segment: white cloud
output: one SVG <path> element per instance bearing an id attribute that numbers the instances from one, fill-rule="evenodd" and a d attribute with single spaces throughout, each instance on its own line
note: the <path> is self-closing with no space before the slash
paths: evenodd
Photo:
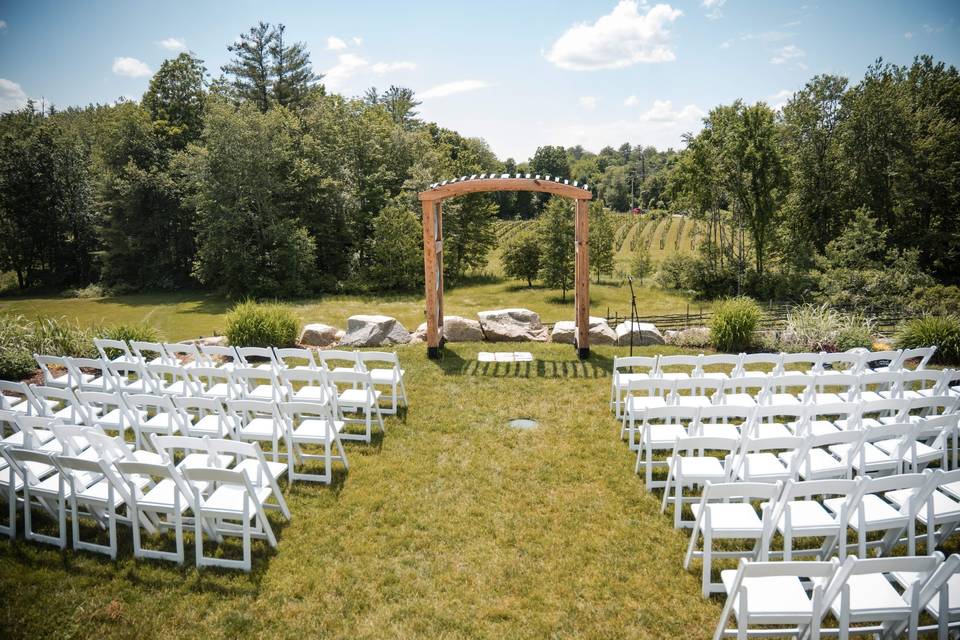
<path id="1" fill-rule="evenodd" d="M 652 107 L 640 115 L 642 121 L 672 123 L 692 122 L 697 121 L 705 115 L 704 111 L 695 105 L 689 104 L 678 110 L 674 110 L 672 101 L 668 100 L 654 100 Z"/>
<path id="2" fill-rule="evenodd" d="M 324 83 L 327 87 L 334 88 L 342 87 L 347 80 L 356 75 L 370 72 L 380 75 L 392 72 L 412 70 L 417 67 L 414 63 L 406 61 L 384 62 L 370 63 L 367 59 L 352 53 L 345 53 L 337 55 L 337 64 L 325 72 Z"/>
<path id="3" fill-rule="evenodd" d="M 364 43 L 362 38 L 358 36 L 354 36 L 353 38 L 352 36 L 352 41 L 355 46 L 360 46 Z"/>
<path id="4" fill-rule="evenodd" d="M 627 97 L 624 101 L 624 106 L 629 107 L 634 107 L 640 104 L 639 97 L 632 95 Z"/>
<path id="5" fill-rule="evenodd" d="M 908 39 L 912 39 L 912 38 L 914 34 L 913 33 L 908 31 L 904 33 L 904 38 Z"/>
<path id="6" fill-rule="evenodd" d="M 765 100 L 770 106 L 770 107 L 776 111 L 780 111 L 793 96 L 794 92 L 788 89 L 783 89 L 769 96 Z"/>
<path id="7" fill-rule="evenodd" d="M 0 78 L 0 112 L 4 112 L 16 110 L 21 108 L 27 103 L 27 96 L 19 84 L 10 80 Z"/>
<path id="8" fill-rule="evenodd" d="M 396 62 L 384 62 L 376 63 L 371 66 L 371 70 L 375 73 L 379 74 L 383 74 L 395 71 L 411 71 L 416 69 L 416 64 L 408 61 L 398 61 Z"/>
<path id="9" fill-rule="evenodd" d="M 794 45 L 787 45 L 775 51 L 774 56 L 770 59 L 770 63 L 775 64 L 782 64 L 791 60 L 805 56 L 805 52 Z"/>
<path id="10" fill-rule="evenodd" d="M 441 98 L 460 93 L 474 91 L 486 88 L 492 86 L 489 82 L 478 80 L 461 80 L 437 85 L 417 95 L 422 99 Z"/>
<path id="11" fill-rule="evenodd" d="M 638 63 L 655 63 L 675 60 L 675 55 L 669 44 L 669 32 L 666 26 L 682 15 L 682 11 L 674 9 L 669 4 L 658 4 L 640 14 L 636 0 L 621 0 L 610 14 L 602 16 L 594 24 L 577 24 L 571 27 L 555 41 L 545 56 L 551 62 L 562 69 L 575 70 L 590 70 L 623 68 Z"/>
<path id="12" fill-rule="evenodd" d="M 584 109 L 590 111 L 596 109 L 598 102 L 598 98 L 594 96 L 583 96 L 578 99 L 579 106 Z"/>
<path id="13" fill-rule="evenodd" d="M 152 73 L 148 66 L 143 62 L 135 58 L 129 57 L 118 57 L 113 60 L 112 70 L 114 74 L 134 78 L 148 76 Z"/>
<path id="14" fill-rule="evenodd" d="M 183 39 L 171 37 L 162 40 L 158 42 L 159 46 L 170 51 L 185 51 L 187 47 Z"/>
<path id="15" fill-rule="evenodd" d="M 924 24 L 922 27 L 926 33 L 936 33 L 943 32 L 945 28 L 944 25 L 936 25 Z"/>
<path id="16" fill-rule="evenodd" d="M 727 0 L 702 0 L 702 6 L 708 10 L 707 17 L 712 20 L 719 19 L 722 15 L 722 9 L 726 1 Z"/>
<path id="17" fill-rule="evenodd" d="M 338 51 L 348 48 L 347 43 L 343 40 L 337 37 L 333 36 L 329 36 L 327 39 L 327 50 Z"/>
<path id="18" fill-rule="evenodd" d="M 4 20 L 0 20 L 0 31 L 4 31 L 7 29 L 8 25 L 6 21 Z"/>

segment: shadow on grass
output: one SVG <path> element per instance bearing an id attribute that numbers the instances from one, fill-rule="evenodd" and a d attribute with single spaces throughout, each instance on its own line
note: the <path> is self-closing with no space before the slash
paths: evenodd
<path id="1" fill-rule="evenodd" d="M 444 375 L 475 376 L 498 378 L 540 378 L 551 379 L 568 378 L 572 379 L 583 378 L 592 379 L 609 377 L 613 363 L 611 358 L 594 353 L 586 360 L 580 360 L 573 354 L 570 360 L 548 359 L 536 359 L 531 362 L 508 363 L 480 362 L 474 359 L 465 359 L 455 351 L 445 347 L 439 360 L 430 361 L 436 364 Z"/>

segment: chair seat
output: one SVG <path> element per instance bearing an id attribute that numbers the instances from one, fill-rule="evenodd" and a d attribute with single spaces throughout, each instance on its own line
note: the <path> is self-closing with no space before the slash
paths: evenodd
<path id="1" fill-rule="evenodd" d="M 791 437 L 795 435 L 786 424 L 775 422 L 759 422 L 754 425 L 754 430 L 752 435 L 756 437 Z"/>
<path id="2" fill-rule="evenodd" d="M 658 408 L 666 406 L 665 398 L 658 396 L 629 396 L 625 402 L 625 407 L 624 411 L 630 414 L 634 414 L 641 413 L 650 408 Z"/>
<path id="3" fill-rule="evenodd" d="M 875 494 L 866 494 L 849 516 L 849 525 L 855 529 L 859 529 L 859 515 L 860 509 L 864 509 L 866 530 L 893 528 L 906 525 L 908 521 L 907 517 Z M 824 501 L 824 506 L 834 513 L 838 515 L 846 499 L 840 498 L 831 498 Z"/>
<path id="4" fill-rule="evenodd" d="M 332 434 L 329 433 L 329 424 L 332 424 L 333 430 L 337 433 L 341 433 L 344 426 L 344 421 L 328 421 L 320 419 L 308 419 L 302 421 L 292 432 L 293 439 L 297 442 L 304 443 L 324 443 L 329 440 L 333 441 Z"/>
<path id="5" fill-rule="evenodd" d="M 56 473 L 36 483 L 30 485 L 29 490 L 32 495 L 48 498 L 57 498 L 59 495 L 59 491 L 61 474 Z M 72 495 L 70 482 L 64 479 L 63 485 L 64 497 L 68 498 Z"/>
<path id="6" fill-rule="evenodd" d="M 852 466 L 860 472 L 863 464 L 860 460 L 864 459 L 866 464 L 867 469 L 872 469 L 894 467 L 899 463 L 872 443 L 867 442 L 862 444 L 863 458 L 859 452 L 852 458 Z M 828 446 L 828 450 L 842 460 L 846 460 L 853 445 L 847 443 Z"/>
<path id="7" fill-rule="evenodd" d="M 723 465 L 719 459 L 711 456 L 687 456 L 678 459 L 677 470 L 676 470 L 678 478 L 682 478 L 684 483 L 702 483 L 708 480 L 724 480 L 726 476 Z"/>
<path id="8" fill-rule="evenodd" d="M 686 407 L 708 407 L 713 405 L 710 398 L 706 396 L 677 396 L 675 399 L 675 406 Z"/>
<path id="9" fill-rule="evenodd" d="M 791 519 L 791 530 L 794 537 L 803 536 L 825 536 L 837 533 L 839 522 L 838 518 L 827 510 L 818 502 L 814 500 L 798 500 L 789 502 L 789 507 Z M 778 530 L 783 534 L 786 529 L 786 515 L 782 515 L 777 524 Z"/>
<path id="10" fill-rule="evenodd" d="M 203 395 L 218 398 L 228 398 L 232 397 L 231 386 L 225 382 L 224 382 L 211 385 L 203 390 Z"/>
<path id="11" fill-rule="evenodd" d="M 92 503 L 102 507 L 106 507 L 110 505 L 109 495 L 110 491 L 110 481 L 103 479 L 94 484 L 76 492 L 77 499 L 83 502 Z M 115 509 L 123 505 L 125 501 L 121 495 L 114 489 L 112 504 Z"/>
<path id="12" fill-rule="evenodd" d="M 900 595 L 883 574 L 850 575 L 846 583 L 849 588 L 849 609 L 851 622 L 870 621 L 900 620 L 910 614 L 910 606 Z M 830 607 L 836 617 L 840 615 L 841 600 L 838 596 L 831 604 Z"/>
<path id="13" fill-rule="evenodd" d="M 696 428 L 696 435 L 702 435 L 706 436 L 728 438 L 736 440 L 740 440 L 740 430 L 737 425 L 726 423 L 708 423 L 699 423 Z"/>
<path id="14" fill-rule="evenodd" d="M 269 486 L 269 482 L 263 475 L 259 460 L 251 458 L 246 458 L 237 464 L 232 470 L 243 471 L 250 480 L 253 486 Z M 265 461 L 268 470 L 275 480 L 287 472 L 288 464 L 280 462 Z"/>
<path id="15" fill-rule="evenodd" d="M 18 431 L 1 440 L 0 443 L 20 448 L 24 446 L 25 435 L 23 431 Z M 44 444 L 53 440 L 54 436 L 50 431 L 43 429 L 33 429 L 35 439 L 32 446 L 38 445 L 37 440 L 39 440 L 39 444 Z"/>
<path id="16" fill-rule="evenodd" d="M 346 389 L 339 394 L 338 401 L 341 405 L 352 407 L 366 407 L 377 403 L 381 395 L 381 391 L 369 391 L 365 389 Z M 372 394 L 372 403 L 370 398 Z"/>
<path id="17" fill-rule="evenodd" d="M 252 399 L 271 400 L 284 397 L 286 393 L 286 389 L 282 388 L 277 388 L 272 385 L 259 385 L 247 393 L 247 397 Z"/>
<path id="18" fill-rule="evenodd" d="M 619 373 L 616 377 L 616 386 L 621 389 L 626 389 L 629 385 L 629 383 L 634 381 L 649 380 L 650 378 L 649 374 L 643 373 Z"/>
<path id="19" fill-rule="evenodd" d="M 903 459 L 910 463 L 914 463 L 914 447 L 915 447 L 917 462 L 926 462 L 942 458 L 943 452 L 921 442 L 915 442 L 913 447 L 907 449 L 904 453 Z M 892 454 L 896 449 L 900 441 L 899 439 L 892 439 L 879 441 L 873 443 L 877 448 L 887 454 Z"/>
<path id="20" fill-rule="evenodd" d="M 123 413 L 118 407 L 109 411 L 105 414 L 96 419 L 96 423 L 104 427 L 118 430 L 127 423 L 126 419 Z M 138 419 L 142 421 L 147 418 L 145 413 L 139 412 Z"/>
<path id="21" fill-rule="evenodd" d="M 690 378 L 690 374 L 686 372 L 662 372 L 657 376 L 665 380 L 686 380 Z"/>
<path id="22" fill-rule="evenodd" d="M 947 483 L 939 485 L 939 490 L 957 499 L 960 499 L 960 480 L 955 482 Z"/>
<path id="23" fill-rule="evenodd" d="M 179 396 L 188 395 L 192 392 L 192 388 L 183 380 L 177 380 L 170 383 L 162 383 L 158 384 L 160 393 L 168 395 L 174 395 Z"/>
<path id="24" fill-rule="evenodd" d="M 733 393 L 731 394 L 724 394 L 721 398 L 721 404 L 730 406 L 753 407 L 757 405 L 756 399 L 750 393 Z"/>
<path id="25" fill-rule="evenodd" d="M 326 402 L 330 395 L 329 391 L 325 388 L 320 386 L 305 386 L 298 390 L 293 395 L 293 400 L 300 401 Z"/>
<path id="26" fill-rule="evenodd" d="M 138 506 L 145 509 L 172 512 L 175 506 L 175 500 L 178 489 L 176 484 L 171 478 L 164 478 L 141 497 L 137 501 Z M 184 513 L 189 507 L 189 499 L 180 492 L 179 501 L 179 512 Z"/>
<path id="27" fill-rule="evenodd" d="M 803 479 L 833 477 L 839 477 L 846 474 L 848 468 L 845 462 L 841 461 L 823 449 L 816 448 L 809 451 L 804 461 L 799 468 L 799 474 Z M 796 455 L 796 451 L 789 451 L 779 454 L 779 458 L 787 465 L 791 464 Z"/>
<path id="28" fill-rule="evenodd" d="M 960 521 L 960 503 L 939 491 L 933 491 L 931 495 L 934 512 L 934 526 L 938 525 L 944 522 L 953 522 Z M 886 492 L 885 497 L 898 507 L 902 507 L 915 491 L 908 489 Z M 928 514 L 926 504 L 919 509 L 916 518 L 925 525 L 928 525 Z"/>
<path id="29" fill-rule="evenodd" d="M 213 414 L 201 416 L 197 422 L 188 427 L 191 434 L 202 436 L 207 435 L 218 437 L 226 437 L 224 426 L 222 424 L 220 416 Z"/>
<path id="30" fill-rule="evenodd" d="M 405 374 L 405 370 L 400 370 L 381 368 L 370 369 L 369 373 L 372 381 L 376 384 L 391 384 L 396 381 L 398 382 Z"/>
<path id="31" fill-rule="evenodd" d="M 179 433 L 179 425 L 170 414 L 164 413 L 158 413 L 141 424 L 141 429 L 145 429 L 151 431 L 161 431 L 165 433 Z"/>
<path id="32" fill-rule="evenodd" d="M 788 479 L 790 475 L 789 471 L 777 456 L 768 452 L 746 454 L 744 464 L 737 469 L 737 477 L 741 480 L 766 481 L 773 481 L 781 479 Z"/>
<path id="33" fill-rule="evenodd" d="M 800 579 L 795 576 L 746 577 L 741 584 L 747 594 L 747 612 L 753 624 L 800 624 L 809 621 L 812 611 L 812 603 Z M 732 611 L 738 616 L 740 612 L 739 594 L 730 594 L 735 582 L 736 570 L 723 570 L 721 574 L 721 581 L 728 596 L 734 595 Z"/>
<path id="34" fill-rule="evenodd" d="M 709 512 L 711 521 L 711 530 L 713 537 L 752 538 L 759 537 L 763 531 L 763 524 L 752 505 L 743 503 L 710 503 L 705 506 Z M 701 503 L 695 503 L 690 506 L 696 519 L 699 515 Z"/>
<path id="35" fill-rule="evenodd" d="M 960 574 L 954 574 L 948 580 L 948 611 L 951 618 L 956 618 L 960 612 Z M 927 574 L 915 572 L 893 572 L 891 575 L 900 585 L 906 589 L 919 580 L 921 582 L 927 578 Z M 939 618 L 939 612 L 940 602 L 938 596 L 935 596 L 927 603 L 926 608 L 935 618 Z"/>
<path id="36" fill-rule="evenodd" d="M 269 418 L 254 418 L 243 427 L 239 431 L 242 436 L 248 438 L 255 438 L 272 440 L 277 429 L 273 420 Z"/>
<path id="37" fill-rule="evenodd" d="M 768 402 L 765 404 L 774 405 L 784 405 L 793 406 L 800 405 L 801 401 L 796 395 L 788 393 L 773 393 L 767 397 Z"/>
<path id="38" fill-rule="evenodd" d="M 836 433 L 844 429 L 839 425 L 840 421 L 836 423 L 826 420 L 814 420 L 809 423 L 808 427 L 809 431 L 809 435 L 814 435 L 816 436 Z"/>
<path id="39" fill-rule="evenodd" d="M 131 394 L 141 394 L 152 393 L 153 389 L 145 380 L 139 379 L 133 381 L 121 380 L 118 386 L 123 392 Z"/>
<path id="40" fill-rule="evenodd" d="M 700 377 L 707 379 L 716 380 L 729 380 L 729 374 L 722 372 L 703 372 Z"/>
<path id="41" fill-rule="evenodd" d="M 207 515 L 222 515 L 236 518 L 242 516 L 245 501 L 246 503 L 248 516 L 252 519 L 257 513 L 255 504 L 247 494 L 244 486 L 232 485 L 223 485 L 214 490 L 213 494 L 203 503 L 201 510 Z M 271 495 L 272 489 L 268 486 L 265 487 L 253 487 L 257 497 L 261 503 Z"/>
<path id="42" fill-rule="evenodd" d="M 206 453 L 188 453 L 180 462 L 177 466 L 178 469 L 205 468 L 217 468 L 224 469 L 230 467 L 234 460 L 233 456 L 226 454 L 219 454 L 212 456 Z"/>
<path id="43" fill-rule="evenodd" d="M 887 390 L 888 391 L 860 391 L 860 402 L 873 402 L 886 400 L 891 398 L 891 392 Z"/>
<path id="44" fill-rule="evenodd" d="M 643 431 L 642 438 L 642 442 L 644 446 L 648 445 L 652 448 L 672 448 L 675 443 L 677 438 L 686 436 L 686 430 L 681 424 L 656 424 L 647 426 Z"/>

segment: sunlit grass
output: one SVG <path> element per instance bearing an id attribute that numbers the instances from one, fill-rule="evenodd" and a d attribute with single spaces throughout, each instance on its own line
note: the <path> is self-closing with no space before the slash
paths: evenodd
<path id="1" fill-rule="evenodd" d="M 554 637 L 625 638 L 708 638 L 719 615 L 720 602 L 700 599 L 698 577 L 680 569 L 687 536 L 672 529 L 670 516 L 659 515 L 659 498 L 644 491 L 607 405 L 612 348 L 599 348 L 588 362 L 579 362 L 568 345 L 530 345 L 537 359 L 533 364 L 479 366 L 475 354 L 491 345 L 449 345 L 441 363 L 426 360 L 423 345 L 400 348 L 412 404 L 405 419 L 390 418 L 382 443 L 373 446 L 349 445 L 350 471 L 334 488 L 300 483 L 285 490 L 294 521 L 276 525 L 281 545 L 275 554 L 258 544 L 252 575 L 132 560 L 128 531 L 121 527 L 121 555 L 116 563 L 90 553 L 61 552 L 36 543 L 0 541 L 0 637 L 320 637 L 531 638 Z M 508 419 L 532 416 L 541 425 L 530 432 L 507 429 Z"/>

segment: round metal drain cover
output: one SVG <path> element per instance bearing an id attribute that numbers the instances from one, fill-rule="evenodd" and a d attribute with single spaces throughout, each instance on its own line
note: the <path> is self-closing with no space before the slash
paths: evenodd
<path id="1" fill-rule="evenodd" d="M 529 430 L 538 427 L 538 422 L 534 420 L 530 419 L 514 419 L 509 421 L 508 425 L 512 428 L 525 430 Z"/>

